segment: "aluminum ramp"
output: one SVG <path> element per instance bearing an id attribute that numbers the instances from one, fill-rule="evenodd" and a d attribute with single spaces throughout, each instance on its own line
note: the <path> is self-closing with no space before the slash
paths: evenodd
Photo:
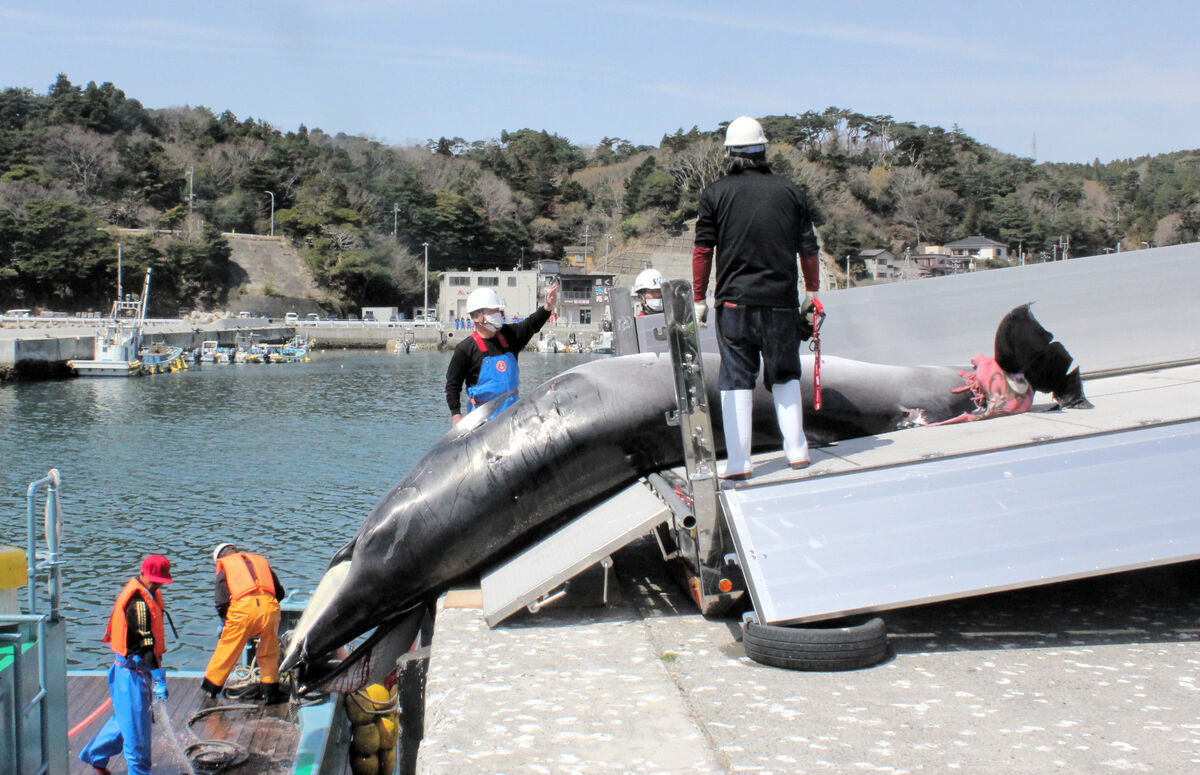
<path id="1" fill-rule="evenodd" d="M 670 510 L 645 484 L 639 481 L 585 513 L 553 534 L 485 574 L 481 579 L 484 618 L 491 628 L 520 609 L 547 603 L 542 598 L 571 578 L 652 529 L 657 524 L 669 518 Z"/>
<path id="2" fill-rule="evenodd" d="M 754 605 L 763 621 L 777 623 L 803 622 L 924 603 L 1200 558 L 1200 515 L 1195 506 L 1196 471 L 1200 471 L 1200 365 L 1093 380 L 1084 385 L 1097 408 L 1091 410 L 1043 411 L 967 424 L 904 431 L 851 441 L 819 451 L 805 477 L 724 491 L 721 496 Z"/>

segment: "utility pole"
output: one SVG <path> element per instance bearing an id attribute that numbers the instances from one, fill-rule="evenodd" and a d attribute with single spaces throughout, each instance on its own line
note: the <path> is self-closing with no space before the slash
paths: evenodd
<path id="1" fill-rule="evenodd" d="M 188 207 L 189 222 L 193 212 L 193 204 L 194 196 L 193 192 L 194 176 L 194 168 L 189 167 L 188 174 L 189 180 L 188 201 L 189 209 Z"/>
<path id="2" fill-rule="evenodd" d="M 393 227 L 393 241 L 396 242 L 398 238 L 398 212 L 399 208 L 397 203 L 393 203 L 393 214 L 394 218 Z"/>
<path id="3" fill-rule="evenodd" d="M 583 254 L 584 264 L 585 270 L 587 266 L 588 252 L 588 242 L 590 234 L 590 224 L 585 225 L 584 243 L 584 249 Z"/>
<path id="4" fill-rule="evenodd" d="M 118 256 L 117 279 L 117 299 L 118 301 L 122 300 L 122 243 L 118 241 Z"/>
<path id="5" fill-rule="evenodd" d="M 275 196 L 273 191 L 264 191 L 264 193 L 268 193 L 271 198 L 270 234 L 270 236 L 274 237 L 274 222 L 275 200 Z"/>
<path id="6" fill-rule="evenodd" d="M 851 275 L 850 264 L 851 256 L 847 253 L 846 260 L 847 289 L 851 288 L 850 287 L 850 279 Z"/>
<path id="7" fill-rule="evenodd" d="M 422 311 L 422 316 L 426 323 L 428 323 L 428 251 L 429 243 L 423 243 L 424 251 L 424 305 Z"/>
<path id="8" fill-rule="evenodd" d="M 604 267 L 604 272 L 607 273 L 608 271 L 608 263 L 609 253 L 611 245 L 612 235 L 610 234 L 606 234 L 606 247 Z"/>

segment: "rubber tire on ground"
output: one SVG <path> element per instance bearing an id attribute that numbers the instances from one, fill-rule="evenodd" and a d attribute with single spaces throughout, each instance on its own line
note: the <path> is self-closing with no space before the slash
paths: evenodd
<path id="1" fill-rule="evenodd" d="M 860 669 L 878 664 L 888 656 L 887 632 L 882 618 L 874 617 L 863 622 L 834 627 L 811 626 L 799 627 L 760 624 L 755 614 L 751 612 L 744 617 L 742 627 L 742 640 L 747 656 L 760 663 L 786 669 L 806 671 L 836 671 Z"/>

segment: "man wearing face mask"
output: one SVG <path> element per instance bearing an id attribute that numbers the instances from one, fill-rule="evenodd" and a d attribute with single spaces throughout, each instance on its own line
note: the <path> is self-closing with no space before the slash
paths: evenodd
<path id="1" fill-rule="evenodd" d="M 489 288 L 478 288 L 468 296 L 466 310 L 474 326 L 474 333 L 457 344 L 447 370 L 445 391 L 453 426 L 462 418 L 461 394 L 465 384 L 469 401 L 468 411 L 493 399 L 509 395 L 491 416 L 502 411 L 517 400 L 519 384 L 517 355 L 549 319 L 557 298 L 557 284 L 548 288 L 544 305 L 518 324 L 504 323 L 503 305 L 495 291 Z"/>
<path id="2" fill-rule="evenodd" d="M 647 268 L 636 277 L 632 289 L 633 295 L 639 300 L 641 307 L 640 316 L 659 313 L 663 312 L 663 303 L 661 287 L 664 280 L 663 276 L 657 269 Z"/>

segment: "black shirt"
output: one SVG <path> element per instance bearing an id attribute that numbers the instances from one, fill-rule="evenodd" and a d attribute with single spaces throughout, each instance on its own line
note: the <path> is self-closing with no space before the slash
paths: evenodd
<path id="1" fill-rule="evenodd" d="M 549 319 L 550 313 L 541 306 L 521 323 L 502 325 L 499 332 L 507 344 L 501 345 L 500 337 L 482 338 L 487 352 L 481 351 L 473 336 L 469 334 L 457 344 L 447 369 L 445 388 L 446 399 L 451 415 L 461 414 L 461 394 L 464 387 L 472 387 L 477 383 L 484 357 L 497 356 L 512 352 L 515 358 Z"/>
<path id="2" fill-rule="evenodd" d="M 155 642 L 149 606 L 140 595 L 133 595 L 127 603 L 123 612 L 126 619 L 126 656 L 139 655 L 146 666 L 151 670 L 159 668 L 158 660 L 154 650 Z"/>
<path id="3" fill-rule="evenodd" d="M 778 307 L 796 307 L 798 302 L 799 274 L 797 256 L 814 256 L 819 248 L 813 229 L 814 217 L 804 192 L 792 182 L 761 169 L 749 169 L 724 176 L 708 186 L 701 194 L 695 236 L 695 245 L 716 248 L 716 301 Z"/>

